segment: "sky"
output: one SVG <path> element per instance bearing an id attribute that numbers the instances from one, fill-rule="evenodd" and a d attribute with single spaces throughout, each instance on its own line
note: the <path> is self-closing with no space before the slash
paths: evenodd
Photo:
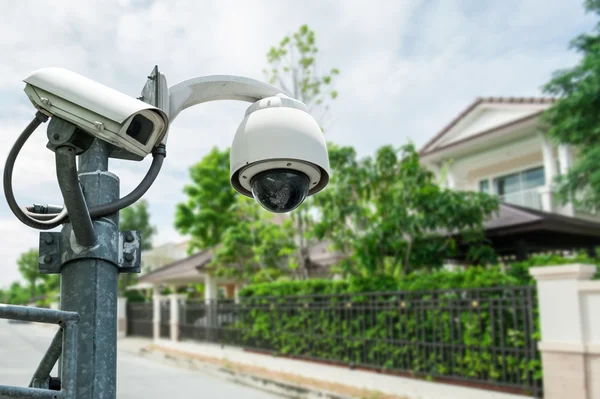
<path id="1" fill-rule="evenodd" d="M 574 65 L 580 57 L 568 48 L 569 41 L 578 34 L 592 30 L 595 17 L 585 14 L 580 1 L 568 0 L 329 0 L 312 1 L 264 0 L 247 1 L 213 0 L 78 0 L 67 1 L 23 0 L 2 2 L 0 24 L 0 172 L 14 141 L 35 113 L 23 90 L 23 79 L 36 69 L 53 66 L 66 68 L 137 98 L 153 66 L 157 64 L 171 85 L 198 76 L 231 74 L 261 79 L 268 49 L 304 23 L 314 29 L 319 50 L 318 65 L 326 71 L 335 66 L 342 71 L 336 85 L 340 95 L 331 107 L 332 118 L 325 137 L 330 141 L 355 147 L 360 156 L 368 156 L 384 144 L 402 145 L 410 140 L 420 147 L 478 96 L 536 96 L 553 71 Z M 161 174 L 144 198 L 150 203 L 151 220 L 158 230 L 154 245 L 183 240 L 173 227 L 175 204 L 186 200 L 182 190 L 188 180 L 188 169 L 213 147 L 228 148 L 248 103 L 221 101 L 196 106 L 183 112 L 170 128 L 168 154 Z M 45 124 L 30 139 L 18 160 L 13 180 L 17 198 L 22 206 L 37 203 L 63 204 L 55 177 L 53 153 L 46 148 Z M 39 232 L 21 224 L 8 208 L 3 194 L 0 198 L 0 289 L 20 278 L 16 263 L 20 253 L 37 246 Z M 141 162 L 111 161 L 109 168 L 121 178 L 121 192 L 124 196 L 141 180 L 151 161 L 151 157 Z"/>

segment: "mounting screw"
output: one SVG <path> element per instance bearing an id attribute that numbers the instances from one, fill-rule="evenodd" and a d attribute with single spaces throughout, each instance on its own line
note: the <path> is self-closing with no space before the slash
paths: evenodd
<path id="1" fill-rule="evenodd" d="M 56 133 L 53 135 L 53 139 L 55 140 L 59 140 L 60 139 L 60 135 Z"/>
<path id="2" fill-rule="evenodd" d="M 49 235 L 44 238 L 44 243 L 47 245 L 49 245 L 53 243 L 53 239 L 51 235 Z"/>
<path id="3" fill-rule="evenodd" d="M 40 101 L 41 103 L 45 105 L 50 106 L 51 104 L 50 100 L 48 98 L 42 97 L 41 96 Z"/>
<path id="4" fill-rule="evenodd" d="M 129 262 L 133 261 L 134 260 L 134 256 L 132 254 L 128 253 L 126 254 L 125 255 L 125 260 Z"/>
<path id="5" fill-rule="evenodd" d="M 126 241 L 129 242 L 133 242 L 134 240 L 134 236 L 131 234 L 127 234 L 126 237 Z"/>
<path id="6" fill-rule="evenodd" d="M 52 258 L 53 259 L 51 255 L 45 255 L 43 259 L 44 263 L 48 263 L 52 262 Z"/>

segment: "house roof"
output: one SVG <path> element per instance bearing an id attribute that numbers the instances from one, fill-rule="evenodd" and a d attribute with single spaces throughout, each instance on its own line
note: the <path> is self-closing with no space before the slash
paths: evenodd
<path id="1" fill-rule="evenodd" d="M 580 250 L 593 248 L 600 246 L 600 222 L 546 212 L 510 204 L 502 203 L 497 213 L 492 216 L 485 224 L 485 236 L 498 255 L 504 256 L 508 255 L 519 256 L 528 253 Z M 458 258 L 466 258 L 469 247 L 467 242 L 460 242 Z"/>
<path id="2" fill-rule="evenodd" d="M 510 204 L 502 203 L 497 213 L 489 220 L 485 224 L 485 228 L 488 236 L 493 235 L 503 235 L 536 230 L 554 231 L 566 234 L 570 234 L 583 235 L 591 237 L 595 237 L 600 246 L 600 223 L 580 218 L 567 216 L 519 206 Z"/>
<path id="3" fill-rule="evenodd" d="M 161 283 L 190 282 L 202 281 L 204 276 L 200 271 L 212 260 L 212 251 L 208 250 L 204 250 L 188 257 L 174 262 L 144 274 L 140 276 L 139 283 Z"/>
<path id="4" fill-rule="evenodd" d="M 503 104 L 519 106 L 520 105 L 549 105 L 556 101 L 554 98 L 546 97 L 479 97 L 457 116 L 448 124 L 428 141 L 424 145 L 419 152 L 423 155 L 434 151 L 434 144 L 438 142 L 444 137 L 456 126 L 479 107 L 486 104 Z M 489 134 L 497 131 L 519 122 L 524 121 L 539 116 L 542 111 L 538 111 L 519 119 L 510 121 L 476 133 L 464 139 L 447 144 L 435 149 L 436 150 L 467 141 L 485 134 Z"/>
<path id="5" fill-rule="evenodd" d="M 142 275 L 139 279 L 140 283 L 161 283 L 170 284 L 189 283 L 203 281 L 205 267 L 211 262 L 213 255 L 213 250 L 209 249 L 198 253 L 156 269 L 148 273 Z M 317 272 L 322 273 L 343 258 L 341 254 L 330 251 L 326 242 L 319 242 L 309 247 L 309 256 L 312 264 L 318 268 Z"/>

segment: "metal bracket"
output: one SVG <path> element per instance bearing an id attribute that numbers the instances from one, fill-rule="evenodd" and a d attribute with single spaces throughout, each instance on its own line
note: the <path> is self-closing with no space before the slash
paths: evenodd
<path id="1" fill-rule="evenodd" d="M 85 248 L 78 246 L 70 228 L 64 228 L 62 232 L 41 232 L 39 238 L 39 256 L 38 265 L 40 274 L 59 274 L 62 266 L 72 260 L 81 258 L 106 260 L 116 265 L 121 273 L 139 273 L 141 269 L 141 234 L 137 231 L 120 231 L 118 235 L 110 234 L 108 226 L 104 227 L 102 223 L 95 223 L 95 227 L 99 238 L 97 244 L 90 248 Z"/>

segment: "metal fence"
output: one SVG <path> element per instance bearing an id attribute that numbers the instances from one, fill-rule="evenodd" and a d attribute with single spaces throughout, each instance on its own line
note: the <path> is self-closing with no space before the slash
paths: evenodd
<path id="1" fill-rule="evenodd" d="M 535 286 L 515 287 L 327 295 L 246 298 L 237 303 L 223 300 L 211 303 L 200 301 L 180 304 L 180 339 L 232 345 L 294 357 L 431 379 L 497 388 L 518 393 L 525 393 L 538 397 L 542 396 L 541 363 L 537 348 L 538 328 Z"/>
<path id="2" fill-rule="evenodd" d="M 153 304 L 150 302 L 143 302 L 139 303 L 135 302 L 127 303 L 127 335 L 133 336 L 152 337 L 153 335 Z"/>

